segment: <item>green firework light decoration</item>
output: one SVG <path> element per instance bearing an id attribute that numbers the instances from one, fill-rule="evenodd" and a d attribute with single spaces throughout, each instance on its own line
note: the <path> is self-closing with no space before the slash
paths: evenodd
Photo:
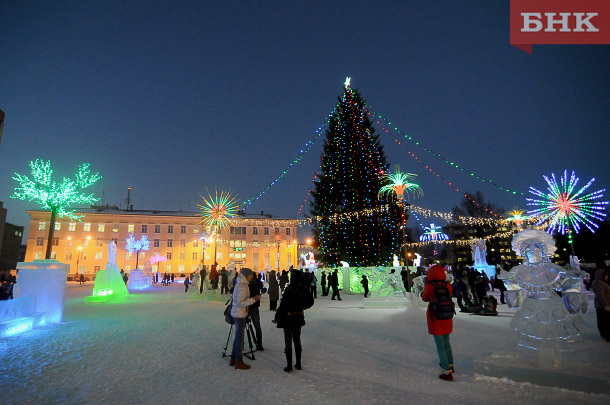
<path id="1" fill-rule="evenodd" d="M 208 198 L 202 196 L 204 203 L 203 205 L 197 204 L 197 205 L 202 211 L 201 215 L 202 219 L 201 223 L 207 226 L 215 226 L 215 230 L 218 234 L 226 225 L 231 223 L 232 219 L 236 216 L 237 206 L 236 201 L 229 192 L 220 191 L 220 196 L 217 190 L 213 198 L 208 191 Z"/>
<path id="2" fill-rule="evenodd" d="M 388 173 L 383 175 L 384 179 L 388 184 L 381 187 L 379 194 L 388 194 L 395 193 L 399 200 L 403 201 L 405 192 L 411 193 L 415 196 L 421 196 L 423 192 L 420 186 L 409 181 L 418 175 L 407 173 L 401 173 L 398 169 L 393 173 Z"/>

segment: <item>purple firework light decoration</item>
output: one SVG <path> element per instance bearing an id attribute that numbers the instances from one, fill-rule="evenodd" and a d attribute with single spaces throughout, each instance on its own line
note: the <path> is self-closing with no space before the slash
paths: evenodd
<path id="1" fill-rule="evenodd" d="M 594 177 L 584 186 L 576 191 L 576 187 L 579 179 L 573 170 L 569 179 L 566 170 L 558 183 L 554 173 L 551 177 L 543 176 L 548 186 L 546 193 L 533 187 L 529 188 L 529 192 L 540 198 L 527 198 L 527 205 L 538 207 L 527 213 L 538 218 L 538 225 L 549 222 L 547 232 L 553 234 L 556 230 L 563 235 L 573 229 L 577 234 L 583 224 L 593 233 L 598 226 L 595 220 L 602 221 L 606 216 L 605 207 L 609 201 L 598 201 L 603 197 L 604 189 L 588 193 L 584 192 L 596 181 Z"/>

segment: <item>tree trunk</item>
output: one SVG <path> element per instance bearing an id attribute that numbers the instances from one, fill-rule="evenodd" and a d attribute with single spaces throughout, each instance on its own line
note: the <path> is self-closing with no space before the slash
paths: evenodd
<path id="1" fill-rule="evenodd" d="M 53 207 L 51 210 L 51 217 L 49 230 L 48 235 L 47 246 L 46 248 L 45 259 L 51 259 L 52 245 L 54 230 L 58 208 Z"/>
<path id="2" fill-rule="evenodd" d="M 138 269 L 138 268 L 139 252 L 141 251 L 136 251 L 136 269 Z"/>

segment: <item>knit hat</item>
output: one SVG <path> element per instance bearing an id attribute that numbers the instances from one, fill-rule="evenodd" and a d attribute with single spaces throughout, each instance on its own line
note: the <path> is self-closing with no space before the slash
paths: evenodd
<path id="1" fill-rule="evenodd" d="M 247 278 L 254 273 L 253 272 L 251 269 L 247 268 L 242 268 L 240 272 L 245 278 Z"/>

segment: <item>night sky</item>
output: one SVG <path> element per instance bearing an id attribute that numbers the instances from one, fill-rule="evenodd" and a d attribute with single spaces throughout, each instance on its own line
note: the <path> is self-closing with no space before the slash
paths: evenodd
<path id="1" fill-rule="evenodd" d="M 28 226 L 27 209 L 39 209 L 38 204 L 9 199 L 15 186 L 13 172 L 29 174 L 28 162 L 37 158 L 50 159 L 56 176 L 73 176 L 79 163 L 88 162 L 105 177 L 90 189 L 107 204 L 125 207 L 127 188 L 132 187 L 131 202 L 136 209 L 197 211 L 205 190 L 230 190 L 241 202 L 259 193 L 295 159 L 335 106 L 347 76 L 373 109 L 429 149 L 495 183 L 527 194 L 528 186 L 546 189 L 542 175 L 575 170 L 582 186 L 593 177 L 597 178 L 590 191 L 610 187 L 610 45 L 535 45 L 531 56 L 509 45 L 509 1 L 285 1 L 281 2 L 122 1 L 0 1 L 0 108 L 6 112 L 4 135 L 0 147 L 0 199 L 8 210 L 8 222 Z M 525 197 L 512 195 L 455 169 L 411 142 L 401 147 L 390 134 L 380 136 L 389 162 L 417 175 L 425 196 L 411 202 L 426 208 L 449 211 L 463 196 L 433 175 L 406 151 L 412 151 L 437 173 L 467 192 L 481 191 L 486 199 L 506 208 L 525 207 Z M 296 165 L 247 211 L 295 218 L 319 167 L 322 139 Z"/>

